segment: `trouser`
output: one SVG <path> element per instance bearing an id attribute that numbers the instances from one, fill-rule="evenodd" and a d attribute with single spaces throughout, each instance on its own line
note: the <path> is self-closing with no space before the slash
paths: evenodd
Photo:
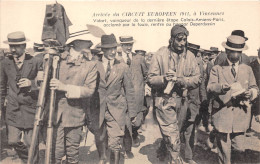
<path id="1" fill-rule="evenodd" d="M 181 133 L 184 139 L 185 145 L 184 149 L 185 153 L 185 159 L 190 160 L 192 160 L 193 156 L 194 141 L 195 133 L 195 123 L 193 122 L 189 122 L 187 121 L 184 125 L 181 130 Z"/>
<path id="2" fill-rule="evenodd" d="M 95 136 L 96 142 L 104 142 L 106 137 L 105 137 L 107 134 L 108 143 L 108 147 L 113 151 L 118 151 L 120 150 L 122 146 L 121 143 L 124 135 L 124 131 L 121 129 L 119 125 L 108 110 L 106 110 L 105 113 L 104 123 L 102 125 L 99 129 L 95 131 Z"/>
<path id="3" fill-rule="evenodd" d="M 130 131 L 129 130 L 131 129 L 125 128 L 125 134 L 123 138 L 123 143 L 125 151 L 126 151 L 130 152 L 132 148 L 132 139 Z"/>
<path id="4" fill-rule="evenodd" d="M 178 126 L 177 115 L 175 107 L 176 106 L 175 99 L 171 97 L 172 98 L 160 97 L 156 97 L 156 101 L 157 107 L 156 112 L 156 116 L 159 126 L 161 133 L 163 137 L 163 142 L 161 143 L 165 143 L 166 147 L 169 152 L 171 157 L 173 160 L 178 158 L 179 157 L 180 147 L 179 129 Z"/>
<path id="5" fill-rule="evenodd" d="M 27 163 L 28 157 L 28 151 L 30 147 L 32 139 L 32 134 L 33 130 L 32 128 L 26 129 L 16 127 L 9 125 L 8 126 L 8 144 L 13 147 L 16 151 L 20 159 L 25 163 Z M 37 164 L 38 163 L 39 153 L 38 141 L 37 140 L 35 151 L 33 155 L 33 164 Z M 21 142 L 22 134 L 23 131 L 23 142 Z"/>
<path id="6" fill-rule="evenodd" d="M 231 164 L 231 149 L 233 146 L 234 150 L 236 150 L 242 152 L 244 152 L 245 148 L 244 149 L 245 139 L 245 133 L 241 132 L 242 133 L 223 133 L 217 132 L 216 135 L 217 145 L 218 151 L 218 155 L 219 163 L 224 164 Z"/>
<path id="7" fill-rule="evenodd" d="M 53 149 L 55 156 L 55 163 L 60 163 L 65 154 L 66 156 L 67 163 L 79 163 L 79 148 L 81 139 L 82 127 L 83 126 L 75 127 L 63 127 L 61 123 L 58 124 L 58 125 L 54 127 L 54 144 Z"/>

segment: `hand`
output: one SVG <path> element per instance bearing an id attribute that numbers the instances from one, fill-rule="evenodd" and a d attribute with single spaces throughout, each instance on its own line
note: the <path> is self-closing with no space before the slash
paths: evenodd
<path id="1" fill-rule="evenodd" d="M 166 81 L 171 81 L 174 80 L 173 78 L 176 76 L 176 72 L 170 69 L 168 72 L 166 73 L 165 79 Z M 175 80 L 177 80 L 175 79 Z"/>
<path id="2" fill-rule="evenodd" d="M 51 79 L 50 84 L 50 88 L 56 90 L 60 91 L 64 91 L 65 93 L 66 89 L 66 85 L 62 83 L 62 82 L 57 79 Z"/>
<path id="3" fill-rule="evenodd" d="M 228 84 L 222 84 L 222 90 L 225 91 L 225 92 L 230 90 L 231 88 L 232 87 Z"/>
<path id="4" fill-rule="evenodd" d="M 250 90 L 246 90 L 248 91 L 244 92 L 244 94 L 243 94 L 246 99 L 250 99 L 252 96 L 252 91 Z"/>
<path id="5" fill-rule="evenodd" d="M 136 121 L 136 117 L 132 117 L 131 120 L 132 125 L 134 125 Z"/>
<path id="6" fill-rule="evenodd" d="M 21 78 L 18 82 L 17 84 L 19 88 L 30 87 L 31 85 L 31 81 L 29 79 L 25 78 Z"/>
<path id="7" fill-rule="evenodd" d="M 255 117 L 256 122 L 260 123 L 260 115 L 258 115 L 256 116 Z"/>

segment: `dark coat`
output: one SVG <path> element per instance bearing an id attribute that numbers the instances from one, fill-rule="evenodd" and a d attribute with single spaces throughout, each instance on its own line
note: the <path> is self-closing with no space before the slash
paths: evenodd
<path id="1" fill-rule="evenodd" d="M 127 121 L 127 110 L 129 113 L 130 118 L 137 116 L 136 108 L 136 104 L 134 95 L 135 95 L 133 83 L 132 84 L 130 71 L 128 65 L 119 61 L 116 58 L 109 77 L 106 83 L 105 76 L 105 72 L 104 67 L 101 61 L 97 61 L 98 78 L 96 91 L 90 101 L 90 109 L 89 114 L 87 118 L 89 125 L 92 130 L 98 130 L 104 122 L 104 118 L 106 109 L 110 112 L 113 117 L 124 132 Z"/>
<path id="2" fill-rule="evenodd" d="M 213 101 L 212 117 L 214 126 L 219 132 L 226 133 L 230 133 L 245 132 L 248 128 L 250 119 L 251 111 L 251 107 L 246 108 L 239 105 L 233 101 L 226 102 L 231 99 L 231 95 L 232 89 L 225 93 L 221 86 L 226 83 L 231 85 L 235 82 L 239 82 L 244 89 L 250 89 L 258 91 L 252 69 L 248 66 L 244 64 L 240 64 L 235 78 L 234 77 L 231 72 L 231 69 L 227 61 L 222 66 L 216 65 L 212 68 L 210 75 L 209 82 L 207 87 L 207 91 L 217 96 Z"/>
<path id="3" fill-rule="evenodd" d="M 223 52 L 219 54 L 216 59 L 214 63 L 214 65 L 221 65 L 225 64 L 225 63 L 227 59 L 227 54 L 224 52 Z M 242 53 L 242 54 L 239 61 L 241 62 L 239 63 L 243 63 L 250 66 L 250 60 L 248 56 L 246 54 Z"/>
<path id="4" fill-rule="evenodd" d="M 37 101 L 38 97 L 38 89 L 35 82 L 35 79 L 39 70 L 42 70 L 42 60 L 33 57 L 26 53 L 25 59 L 23 65 L 19 71 L 19 70 L 14 61 L 12 57 L 4 59 L 1 63 L 0 83 L 1 93 L 1 107 L 3 107 L 3 103 L 5 98 L 7 99 L 6 118 L 7 124 L 13 126 L 21 128 L 33 128 L 34 121 Z M 17 85 L 18 80 L 22 78 L 26 78 L 30 80 L 32 84 L 30 88 L 24 88 L 20 89 Z M 8 92 L 6 91 L 8 87 Z"/>
<path id="5" fill-rule="evenodd" d="M 255 60 L 250 64 L 254 74 L 256 81 L 256 85 L 257 83 L 258 88 L 260 88 L 260 65 L 258 61 L 259 60 Z M 259 115 L 260 113 L 260 97 L 258 94 L 258 98 L 254 101 L 252 108 L 253 112 L 257 115 Z"/>

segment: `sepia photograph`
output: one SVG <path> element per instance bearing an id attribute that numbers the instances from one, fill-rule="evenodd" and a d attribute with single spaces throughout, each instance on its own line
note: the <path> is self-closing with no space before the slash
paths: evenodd
<path id="1" fill-rule="evenodd" d="M 260 19 L 260 1 L 144 1 L 62 0 L 0 0 L 0 7 L 0 146 L 0 163 L 5 164 L 239 164 L 260 164 Z"/>

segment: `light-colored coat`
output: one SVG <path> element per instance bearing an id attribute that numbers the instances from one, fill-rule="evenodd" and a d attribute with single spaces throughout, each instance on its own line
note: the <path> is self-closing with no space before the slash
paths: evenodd
<path id="1" fill-rule="evenodd" d="M 242 108 L 242 106 L 236 105 L 232 102 L 233 103 L 226 103 L 225 105 L 226 100 L 231 99 L 231 90 L 225 93 L 222 89 L 222 85 L 226 83 L 231 85 L 235 82 L 239 82 L 244 89 L 252 89 L 254 94 L 253 95 L 254 99 L 258 90 L 252 69 L 248 66 L 244 64 L 239 64 L 235 79 L 231 72 L 231 68 L 226 60 L 222 66 L 217 65 L 213 67 L 211 71 L 207 88 L 208 92 L 217 96 L 213 101 L 213 112 L 212 110 L 213 123 L 215 127 L 219 132 L 226 133 L 230 133 L 245 132 L 249 126 L 249 122 L 251 113 L 251 109 L 250 106 L 246 108 Z"/>

